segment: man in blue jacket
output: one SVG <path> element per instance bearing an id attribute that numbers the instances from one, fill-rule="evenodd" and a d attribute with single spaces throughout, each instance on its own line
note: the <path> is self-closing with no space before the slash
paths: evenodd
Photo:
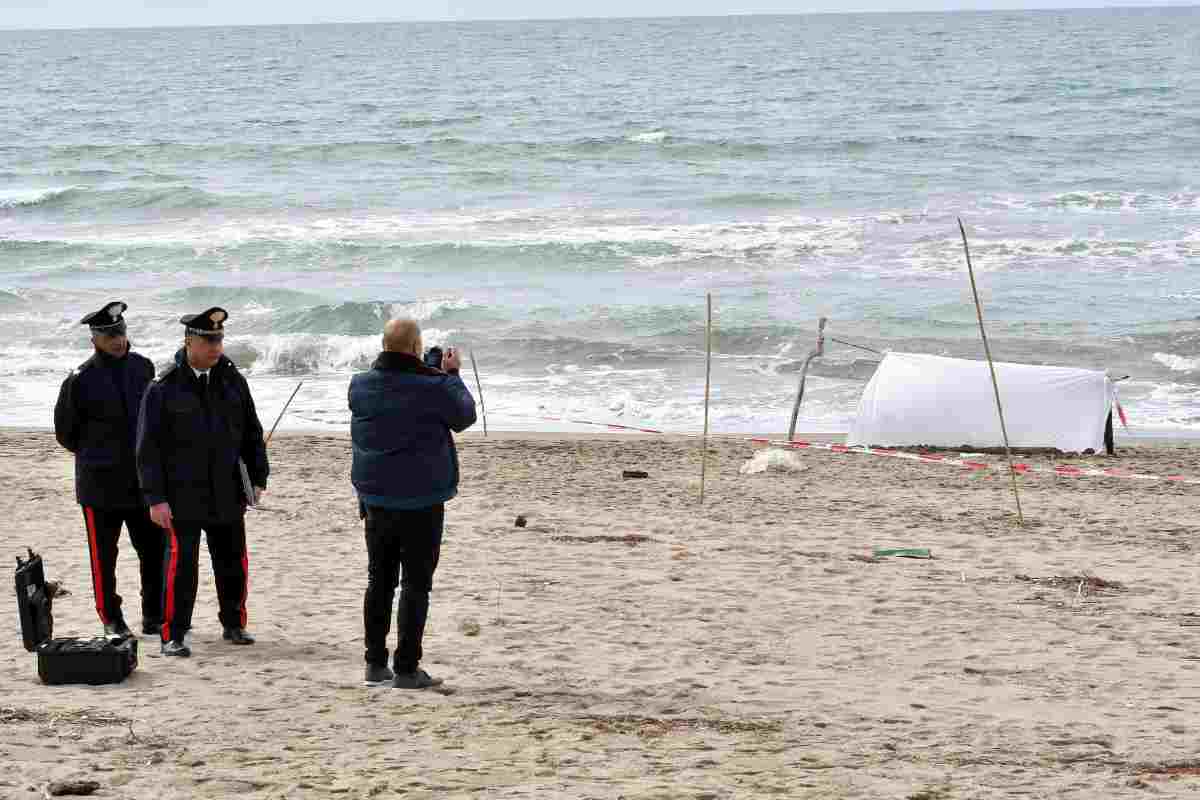
<path id="1" fill-rule="evenodd" d="M 420 328 L 414 320 L 401 319 L 388 322 L 383 334 L 383 351 L 369 371 L 353 376 L 349 389 L 353 451 L 352 479 L 364 518 L 368 560 L 368 578 L 364 601 L 366 681 L 369 685 L 391 681 L 394 688 L 423 689 L 443 683 L 419 668 L 433 574 L 438 562 L 444 521 L 444 503 L 456 496 L 459 477 L 458 459 L 452 432 L 461 432 L 476 422 L 475 402 L 458 373 L 461 364 L 458 352 L 449 348 L 439 369 L 424 362 Z M 394 672 L 387 667 L 387 642 L 396 584 L 402 586 L 397 616 L 398 644 L 393 657 Z"/>

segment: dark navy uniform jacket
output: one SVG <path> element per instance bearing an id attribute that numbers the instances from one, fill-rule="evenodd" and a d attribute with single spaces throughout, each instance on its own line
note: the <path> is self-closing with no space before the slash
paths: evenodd
<path id="1" fill-rule="evenodd" d="M 246 380 L 225 355 L 210 371 L 208 391 L 202 394 L 200 382 L 187 362 L 184 349 L 176 352 L 175 361 L 145 392 L 138 423 L 136 456 L 141 487 L 146 505 L 168 502 L 174 518 L 186 522 L 219 524 L 233 522 L 244 513 L 246 503 L 237 459 L 244 459 L 253 485 L 265 488 L 269 471 L 263 432 Z"/>
<path id="2" fill-rule="evenodd" d="M 150 359 L 127 350 L 127 355 L 120 359 L 98 352 L 64 380 L 55 406 L 54 417 L 56 438 L 61 445 L 75 455 L 76 497 L 79 504 L 98 508 L 125 509 L 142 506 L 135 460 L 135 442 L 139 407 L 145 390 L 154 378 L 155 369 Z"/>
<path id="3" fill-rule="evenodd" d="M 383 351 L 369 371 L 352 376 L 348 393 L 353 451 L 352 482 L 363 505 L 400 509 L 419 509 L 443 503 L 456 495 L 459 479 L 457 451 L 451 431 L 461 432 L 476 422 L 475 402 L 460 376 L 425 366 L 421 359 L 408 354 Z"/>

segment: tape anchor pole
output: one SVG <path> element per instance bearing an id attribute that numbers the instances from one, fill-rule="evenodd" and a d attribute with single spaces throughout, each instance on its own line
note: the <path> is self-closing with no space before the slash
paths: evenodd
<path id="1" fill-rule="evenodd" d="M 1013 464 L 1011 450 L 1008 438 L 996 373 L 985 328 L 979 296 L 970 256 L 967 237 L 962 219 L 956 217 L 962 238 L 970 282 L 977 314 L 978 323 L 991 377 L 1009 471 L 1017 511 L 1018 527 L 1024 527 L 1023 515 L 1019 495 L 1017 476 Z"/>

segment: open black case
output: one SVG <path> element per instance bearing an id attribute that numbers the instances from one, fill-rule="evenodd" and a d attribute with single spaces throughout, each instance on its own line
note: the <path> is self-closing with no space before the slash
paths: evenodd
<path id="1" fill-rule="evenodd" d="M 37 653 L 39 677 L 46 684 L 63 684 L 78 683 L 96 685 L 122 682 L 137 667 L 137 638 L 105 639 L 53 638 L 52 596 L 47 590 L 42 558 L 29 549 L 26 561 L 17 556 L 15 583 L 23 641 L 26 650 Z"/>

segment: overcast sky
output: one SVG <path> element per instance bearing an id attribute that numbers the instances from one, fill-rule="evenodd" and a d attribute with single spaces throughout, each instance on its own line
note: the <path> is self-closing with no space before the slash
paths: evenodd
<path id="1" fill-rule="evenodd" d="M 59 0 L 0 0 L 0 28 L 48 28 L 198 25 L 279 24 L 401 20 L 532 19 L 590 17 L 726 15 L 752 13 L 769 14 L 844 11 L 904 11 L 1015 8 L 1048 8 L 1126 6 L 1192 5 L 1192 2 L 1075 0 L 816 0 L 801 2 L 774 0 L 489 0 L 341 0 L 337 2 L 306 0 Z"/>

